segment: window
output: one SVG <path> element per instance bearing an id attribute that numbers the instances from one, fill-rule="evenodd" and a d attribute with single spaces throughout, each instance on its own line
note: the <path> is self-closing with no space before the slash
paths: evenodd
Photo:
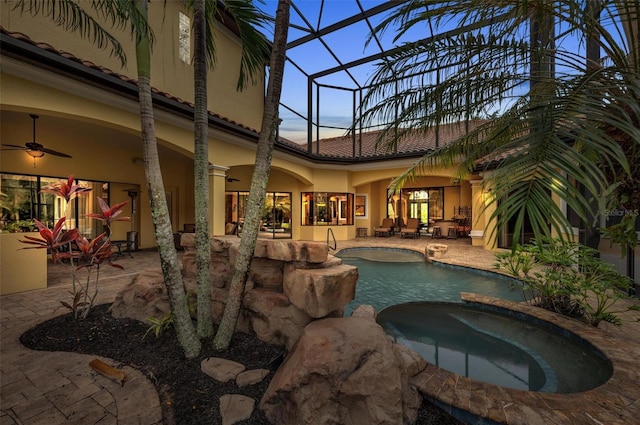
<path id="1" fill-rule="evenodd" d="M 179 11 L 179 56 L 181 60 L 187 64 L 190 64 L 190 18 L 186 15 Z"/>
<path id="2" fill-rule="evenodd" d="M 420 221 L 420 223 L 428 223 L 431 216 L 429 213 L 429 191 L 424 189 L 420 190 L 413 190 L 409 191 L 409 211 L 408 218 L 418 218 Z M 434 217 L 436 214 L 434 210 Z"/>
<path id="3" fill-rule="evenodd" d="M 313 192 L 302 192 L 302 225 L 353 225 L 354 215 L 354 195 L 349 193 Z"/>
<path id="4" fill-rule="evenodd" d="M 442 220 L 444 213 L 444 188 L 440 187 L 433 188 L 426 188 L 404 189 L 400 195 L 396 194 L 389 196 L 387 203 L 387 217 L 396 220 L 399 226 L 403 226 L 407 222 L 408 218 L 414 218 L 419 219 L 422 225 L 431 224 L 436 220 Z"/>
<path id="5" fill-rule="evenodd" d="M 429 188 L 428 191 L 429 202 L 428 212 L 429 216 L 429 220 L 440 220 L 444 219 L 444 188 Z"/>
<path id="6" fill-rule="evenodd" d="M 104 231 L 103 224 L 100 220 L 87 219 L 86 214 L 95 213 L 99 208 L 97 197 L 103 198 L 109 204 L 109 184 L 82 180 L 77 180 L 78 185 L 93 189 L 85 195 L 74 199 L 69 207 L 65 203 L 64 199 L 48 193 L 41 193 L 42 187 L 66 179 L 52 177 L 6 174 L 2 173 L 0 181 L 1 196 L 0 203 L 2 210 L 0 217 L 0 224 L 2 229 L 11 229 L 18 222 L 31 220 L 35 218 L 51 229 L 60 218 L 66 215 L 68 209 L 69 215 L 64 225 L 66 229 L 77 228 L 81 235 L 91 239 Z"/>
<path id="7" fill-rule="evenodd" d="M 263 238 L 272 238 L 276 239 L 285 238 L 291 238 L 291 193 L 287 192 L 267 192 L 263 211 L 259 236 Z M 225 220 L 228 225 L 229 229 L 234 229 L 234 232 L 241 232 L 245 217 L 249 192 L 226 192 L 225 197 Z"/>
<path id="8" fill-rule="evenodd" d="M 356 219 L 359 218 L 367 218 L 367 195 L 363 194 L 357 194 L 355 197 L 355 215 Z"/>
<path id="9" fill-rule="evenodd" d="M 25 220 L 30 220 L 36 216 L 39 208 L 38 185 L 37 177 L 33 176 L 29 176 L 2 174 L 0 186 L 1 191 L 0 198 L 0 223 L 3 230 L 15 229 L 15 231 L 19 230 L 19 223 Z M 49 226 L 53 224 L 53 217 L 44 217 L 43 223 Z"/>

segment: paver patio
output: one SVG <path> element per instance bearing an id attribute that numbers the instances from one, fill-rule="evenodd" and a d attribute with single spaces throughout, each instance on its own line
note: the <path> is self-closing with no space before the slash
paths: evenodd
<path id="1" fill-rule="evenodd" d="M 123 387 L 113 381 L 97 376 L 87 365 L 95 356 L 58 352 L 54 353 L 31 351 L 20 344 L 19 336 L 35 324 L 67 312 L 60 308 L 59 300 L 68 299 L 69 275 L 66 269 L 57 265 L 49 267 L 49 289 L 0 296 L 0 423 L 5 424 L 130 424 L 162 424 L 162 418 L 159 397 L 152 383 L 134 369 L 126 367 L 127 384 Z M 506 389 L 475 382 L 436 368 L 428 368 L 417 383 L 424 392 L 455 406 L 489 416 L 493 419 L 514 424 L 604 424 L 608 425 L 640 423 L 640 369 L 638 365 L 640 354 L 640 312 L 628 312 L 621 315 L 625 323 L 621 329 L 604 323 L 596 330 L 570 319 L 566 325 L 576 332 L 584 333 L 609 355 L 614 365 L 614 377 L 602 387 L 584 393 L 565 395 L 533 393 Z M 130 281 L 136 271 L 160 267 L 156 251 L 141 251 L 133 254 L 133 258 L 123 257 L 118 261 L 126 269 L 104 268 L 98 303 L 111 302 L 121 287 Z M 449 249 L 442 262 L 491 270 L 494 260 L 493 254 L 481 248 L 471 246 L 467 238 L 445 241 Z M 423 236 L 416 239 L 395 237 L 385 238 L 368 237 L 339 242 L 338 249 L 361 246 L 402 247 L 422 252 L 432 240 Z"/>

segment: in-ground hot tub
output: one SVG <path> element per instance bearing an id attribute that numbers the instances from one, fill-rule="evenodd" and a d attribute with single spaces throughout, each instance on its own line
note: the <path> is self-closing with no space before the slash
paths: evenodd
<path id="1" fill-rule="evenodd" d="M 524 314 L 488 306 L 433 302 L 412 302 L 388 307 L 380 312 L 377 319 L 383 328 L 399 342 L 414 349 L 429 362 L 441 368 L 472 379 L 510 388 L 547 393 L 574 393 L 586 391 L 597 387 L 609 380 L 613 371 L 610 361 L 595 347 L 579 337 L 556 326 Z"/>

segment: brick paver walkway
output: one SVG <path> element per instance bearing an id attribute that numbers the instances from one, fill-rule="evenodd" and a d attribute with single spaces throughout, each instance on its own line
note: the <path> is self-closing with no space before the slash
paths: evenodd
<path id="1" fill-rule="evenodd" d="M 129 367 L 123 366 L 128 379 L 124 386 L 93 372 L 87 364 L 97 356 L 32 351 L 21 345 L 18 339 L 22 333 L 38 323 L 66 312 L 59 308 L 59 301 L 68 299 L 69 273 L 61 266 L 49 266 L 49 289 L 0 296 L 0 421 L 1 425 L 24 424 L 34 425 L 77 424 L 162 424 L 162 418 L 159 398 L 153 384 L 140 373 Z M 540 395 L 523 391 L 506 391 L 501 388 L 467 381 L 440 369 L 429 369 L 417 383 L 426 392 L 430 391 L 446 403 L 513 424 L 586 424 L 607 425 L 640 423 L 640 367 L 640 333 L 639 312 L 623 313 L 624 327 L 618 328 L 604 324 L 596 330 L 576 322 L 577 329 L 596 336 L 597 344 L 606 344 L 607 354 L 614 357 L 614 378 L 598 389 L 580 394 L 566 395 Z M 120 288 L 130 280 L 137 270 L 159 267 L 157 252 L 137 252 L 133 258 L 123 257 L 119 260 L 126 270 L 105 268 L 98 303 L 112 301 Z M 449 245 L 449 252 L 440 261 L 491 270 L 494 261 L 493 253 L 471 246 L 468 239 L 437 241 Z M 428 244 L 436 241 L 429 238 L 403 239 L 396 236 L 388 238 L 364 237 L 338 243 L 338 249 L 357 246 L 403 247 L 423 252 Z M 109 359 L 101 359 L 116 367 L 121 367 Z"/>
<path id="2" fill-rule="evenodd" d="M 163 423 L 159 398 L 153 384 L 137 370 L 126 366 L 122 367 L 110 359 L 72 353 L 35 351 L 25 348 L 19 341 L 20 335 L 33 326 L 48 319 L 67 312 L 58 301 L 69 299 L 69 285 L 62 283 L 47 289 L 0 296 L 0 424 L 5 425 L 21 424 L 38 425 L 75 424 L 81 425 L 94 424 L 126 424 L 151 425 Z M 122 368 L 128 378 L 123 386 L 94 372 L 89 366 L 89 362 L 97 357 L 112 366 Z M 128 279 L 111 278 L 105 280 L 101 287 L 97 304 L 113 301 L 117 291 Z M 68 275 L 64 275 L 63 282 L 68 282 Z"/>

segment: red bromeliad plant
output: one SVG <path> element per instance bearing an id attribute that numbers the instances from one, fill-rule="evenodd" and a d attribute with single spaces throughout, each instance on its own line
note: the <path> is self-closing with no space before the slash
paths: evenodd
<path id="1" fill-rule="evenodd" d="M 65 199 L 67 203 L 66 214 L 57 221 L 52 231 L 38 220 L 34 220 L 42 239 L 26 236 L 22 243 L 34 245 L 23 249 L 48 249 L 51 253 L 51 258 L 54 263 L 69 261 L 72 278 L 72 303 L 60 301 L 63 306 L 73 311 L 75 317 L 86 318 L 97 297 L 100 271 L 101 266 L 105 264 L 118 268 L 123 269 L 121 265 L 112 262 L 112 246 L 110 242 L 111 223 L 115 221 L 129 221 L 130 217 L 121 217 L 122 209 L 129 201 L 123 202 L 111 207 L 102 199 L 98 198 L 101 213 L 93 214 L 87 214 L 86 217 L 101 220 L 108 230 L 90 240 L 83 236 L 75 229 L 64 230 L 64 225 L 69 214 L 70 200 L 88 193 L 92 189 L 82 187 L 76 184 L 72 174 L 67 180 L 63 180 L 44 187 L 41 192 L 50 193 Z M 78 280 L 76 272 L 81 269 L 87 269 L 87 279 L 83 282 Z"/>
<path id="2" fill-rule="evenodd" d="M 35 238 L 30 236 L 25 236 L 26 240 L 19 241 L 28 244 L 37 245 L 30 248 L 45 248 L 50 249 L 53 261 L 56 262 L 61 258 L 59 249 L 68 245 L 74 241 L 78 236 L 77 228 L 69 231 L 64 231 L 63 226 L 66 220 L 66 217 L 61 217 L 55 225 L 53 231 L 49 229 L 37 219 L 33 219 L 42 239 Z"/>
<path id="3" fill-rule="evenodd" d="M 67 203 L 71 200 L 88 192 L 92 189 L 83 187 L 75 183 L 75 179 L 73 175 L 71 175 L 65 180 L 61 180 L 58 182 L 47 185 L 41 189 L 41 193 L 49 193 L 54 195 L 65 199 Z"/>
<path id="4" fill-rule="evenodd" d="M 118 217 L 122 212 L 122 208 L 129 202 L 127 201 L 122 202 L 111 207 L 101 198 L 97 198 L 101 209 L 101 213 L 97 214 L 87 214 L 86 217 L 102 220 L 109 229 L 112 222 L 115 221 L 128 221 L 131 219 L 128 217 Z"/>

